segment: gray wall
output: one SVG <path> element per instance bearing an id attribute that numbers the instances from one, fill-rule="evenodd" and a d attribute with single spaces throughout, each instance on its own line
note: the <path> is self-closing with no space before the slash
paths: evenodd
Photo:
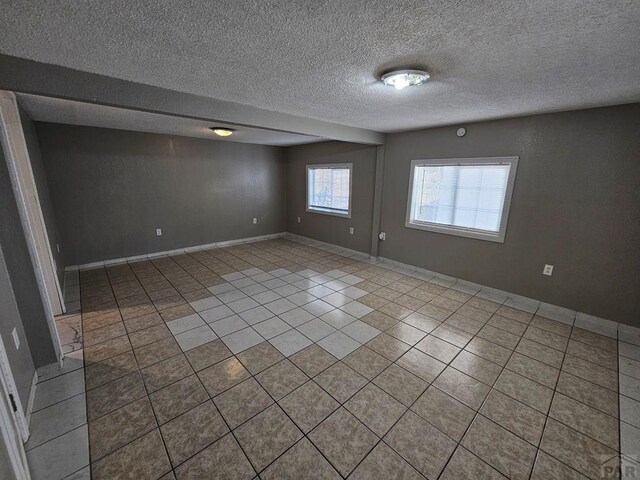
<path id="1" fill-rule="evenodd" d="M 65 259 L 69 265 L 85 263 L 285 231 L 285 175 L 280 148 L 246 144 L 95 128 L 35 123 L 50 190 L 60 237 L 66 253 Z M 162 228 L 162 236 L 156 237 L 155 228 Z M 258 225 L 252 225 L 252 217 L 258 217 Z"/>
<path id="2" fill-rule="evenodd" d="M 42 212 L 48 237 L 49 243 L 56 266 L 57 273 L 60 285 L 63 285 L 65 264 L 62 247 L 59 242 L 57 227 L 50 197 L 48 184 L 39 148 L 38 139 L 35 130 L 35 126 L 28 114 L 21 108 L 19 108 L 22 126 L 38 194 L 38 197 Z M 60 246 L 60 251 L 58 251 L 58 246 Z"/>
<path id="3" fill-rule="evenodd" d="M 387 135 L 381 227 L 387 234 L 387 240 L 379 245 L 381 256 L 558 305 L 629 324 L 640 325 L 640 104 L 629 105 L 479 123 L 466 125 L 468 134 L 462 138 L 455 136 L 456 126 Z M 412 159 L 486 156 L 516 155 L 520 157 L 505 240 L 503 244 L 411 229 L 404 227 L 410 164 Z M 552 277 L 541 275 L 544 263 L 556 266 Z"/>
<path id="4" fill-rule="evenodd" d="M 24 411 L 27 412 L 27 407 L 30 390 L 35 369 L 23 327 L 6 266 L 3 253 L 0 248 L 0 305 L 2 305 L 2 313 L 0 317 L 0 333 L 14 379 L 17 387 L 19 399 Z M 11 331 L 15 328 L 20 340 L 20 346 L 16 350 Z"/>
<path id="5" fill-rule="evenodd" d="M 0 332 L 10 359 L 15 361 L 12 369 L 23 390 L 26 381 L 30 384 L 33 374 L 33 366 L 38 367 L 55 362 L 56 358 L 44 309 L 18 211 L 4 154 L 0 147 L 0 247 L 2 259 L 0 263 Z M 16 350 L 10 335 L 15 326 L 21 341 L 20 350 Z"/>
<path id="6" fill-rule="evenodd" d="M 373 204 L 376 158 L 376 147 L 358 144 L 335 142 L 324 142 L 285 148 L 285 157 L 287 161 L 287 230 L 290 232 L 367 253 L 371 251 L 371 234 L 373 214 Z M 315 213 L 306 212 L 306 164 L 329 164 L 331 163 L 352 163 L 352 215 L 350 219 Z M 354 227 L 354 235 L 349 235 L 349 227 Z M 302 219 L 300 225 L 295 221 L 298 216 Z"/>

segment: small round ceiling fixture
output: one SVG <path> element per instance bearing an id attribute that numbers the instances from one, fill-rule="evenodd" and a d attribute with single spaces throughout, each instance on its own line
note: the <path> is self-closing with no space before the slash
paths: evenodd
<path id="1" fill-rule="evenodd" d="M 215 134 L 219 136 L 226 137 L 232 135 L 236 131 L 233 129 L 221 127 L 210 127 L 210 131 L 211 129 Z"/>
<path id="2" fill-rule="evenodd" d="M 392 86 L 398 90 L 401 90 L 407 87 L 420 85 L 426 82 L 430 79 L 429 73 L 423 70 L 413 69 L 404 69 L 400 70 L 393 70 L 386 73 L 381 76 L 381 80 L 385 85 Z"/>

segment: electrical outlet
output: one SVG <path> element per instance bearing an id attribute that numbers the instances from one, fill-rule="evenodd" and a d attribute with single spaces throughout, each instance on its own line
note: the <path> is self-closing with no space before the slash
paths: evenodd
<path id="1" fill-rule="evenodd" d="M 162 230 L 159 228 L 156 229 L 156 234 L 157 236 L 161 236 L 162 234 Z"/>
<path id="2" fill-rule="evenodd" d="M 378 238 L 379 236 L 379 240 L 383 241 L 386 240 L 386 233 L 384 232 L 380 232 Z"/>
<path id="3" fill-rule="evenodd" d="M 297 223 L 301 223 L 301 217 L 297 217 Z"/>
<path id="4" fill-rule="evenodd" d="M 349 230 L 349 234 L 352 235 L 354 234 L 354 227 L 350 227 Z"/>
<path id="5" fill-rule="evenodd" d="M 257 224 L 258 222 L 258 218 L 254 217 L 253 220 L 253 224 Z"/>
<path id="6" fill-rule="evenodd" d="M 553 265 L 545 265 L 543 271 L 543 275 L 552 276 L 554 267 Z"/>
<path id="7" fill-rule="evenodd" d="M 11 333 L 16 349 L 19 349 L 20 345 L 20 341 L 16 328 L 14 328 Z"/>

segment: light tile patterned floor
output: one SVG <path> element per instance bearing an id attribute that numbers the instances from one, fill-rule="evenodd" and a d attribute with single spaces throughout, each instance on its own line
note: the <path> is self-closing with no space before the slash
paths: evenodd
<path id="1" fill-rule="evenodd" d="M 603 466 L 616 468 L 619 462 L 618 345 L 616 340 L 365 262 L 283 239 L 278 239 L 80 272 L 85 384 L 72 385 L 86 401 L 91 468 L 93 479 L 286 478 L 417 479 L 510 478 L 519 479 L 602 478 Z M 626 395 L 622 401 L 624 464 L 632 463 L 640 430 L 639 347 L 622 342 L 628 354 L 621 358 L 620 390 Z M 56 406 L 56 387 L 40 396 L 43 412 Z M 86 425 L 70 432 L 86 436 Z M 86 478 L 87 469 L 72 478 Z"/>

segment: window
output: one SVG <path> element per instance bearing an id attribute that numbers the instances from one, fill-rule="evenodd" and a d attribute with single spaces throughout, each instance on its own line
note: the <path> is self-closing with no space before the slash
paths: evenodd
<path id="1" fill-rule="evenodd" d="M 504 242 L 509 206 L 517 167 L 518 157 L 492 157 L 484 158 L 417 160 L 412 161 L 406 223 L 407 227 L 499 242 Z"/>
<path id="2" fill-rule="evenodd" d="M 330 165 L 307 165 L 307 211 L 347 217 L 350 218 L 351 212 L 351 178 L 352 164 L 334 164 Z"/>

